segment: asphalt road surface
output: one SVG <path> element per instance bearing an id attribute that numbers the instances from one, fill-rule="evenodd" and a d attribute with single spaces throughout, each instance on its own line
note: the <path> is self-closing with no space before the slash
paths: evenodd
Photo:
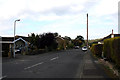
<path id="1" fill-rule="evenodd" d="M 20 55 L 16 55 L 16 59 L 7 59 L 3 58 L 2 69 L 2 78 L 108 78 L 104 71 L 105 70 L 102 70 L 101 66 L 95 59 L 94 60 L 90 54 L 92 53 L 88 52 L 90 51 L 84 52 L 80 49 L 71 49 L 73 50 L 68 50 L 56 52 L 51 52 L 38 55 L 30 55 L 32 56 L 26 55 L 24 56 Z"/>

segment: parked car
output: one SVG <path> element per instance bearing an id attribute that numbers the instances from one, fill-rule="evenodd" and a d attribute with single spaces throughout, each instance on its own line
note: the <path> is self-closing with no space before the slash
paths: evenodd
<path id="1" fill-rule="evenodd" d="M 15 53 L 21 53 L 21 49 L 15 49 Z"/>
<path id="2" fill-rule="evenodd" d="M 81 48 L 78 46 L 73 47 L 76 49 L 77 49 Z"/>
<path id="3" fill-rule="evenodd" d="M 87 47 L 85 45 L 83 48 L 82 46 L 82 51 L 87 51 Z"/>

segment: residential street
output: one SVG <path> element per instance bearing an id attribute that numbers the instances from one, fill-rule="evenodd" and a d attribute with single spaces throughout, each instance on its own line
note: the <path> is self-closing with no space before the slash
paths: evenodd
<path id="1" fill-rule="evenodd" d="M 100 64 L 91 56 L 89 50 L 88 52 L 84 52 L 80 49 L 71 49 L 73 50 L 69 50 L 57 52 L 51 52 L 43 54 L 37 55 L 27 55 L 23 56 L 18 54 L 17 56 L 16 54 L 16 59 L 7 59 L 3 58 L 3 63 L 2 67 L 3 73 L 3 78 L 108 78 L 103 69 L 102 69 Z"/>

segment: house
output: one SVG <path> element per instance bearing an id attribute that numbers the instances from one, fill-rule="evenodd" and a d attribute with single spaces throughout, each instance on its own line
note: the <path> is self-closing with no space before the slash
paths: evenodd
<path id="1" fill-rule="evenodd" d="M 5 57 L 10 56 L 12 56 L 14 49 L 14 42 L 15 44 L 15 52 L 20 51 L 21 55 L 22 54 L 25 52 L 27 52 L 29 44 L 30 44 L 29 41 L 28 37 L 16 36 L 14 41 L 14 37 L 2 37 L 2 41 L 0 43 L 2 43 L 2 56 L 7 56 Z"/>
<path id="2" fill-rule="evenodd" d="M 113 31 L 112 34 L 110 34 L 107 36 L 97 41 L 92 43 L 93 44 L 94 43 L 103 44 L 105 43 L 103 43 L 105 39 L 113 38 L 116 37 L 120 37 L 120 34 L 113 34 Z"/>
<path id="3" fill-rule="evenodd" d="M 95 43 L 100 44 L 104 44 L 104 40 L 107 39 L 116 37 L 120 37 L 120 34 L 113 34 L 113 30 L 112 29 L 112 33 L 105 37 L 97 41 L 90 43 L 91 44 L 97 44 Z"/>
<path id="4" fill-rule="evenodd" d="M 56 41 L 58 44 L 58 50 L 65 49 L 66 49 L 66 46 L 65 41 L 62 37 L 58 36 L 56 37 Z"/>
<path id="5" fill-rule="evenodd" d="M 106 39 L 117 37 L 120 37 L 120 34 L 111 34 L 107 36 L 102 39 L 101 38 L 101 42 L 105 40 Z"/>
<path id="6" fill-rule="evenodd" d="M 104 44 L 103 43 L 106 38 L 107 39 L 116 37 L 120 37 L 120 34 L 111 34 L 95 42 L 92 43 Z"/>

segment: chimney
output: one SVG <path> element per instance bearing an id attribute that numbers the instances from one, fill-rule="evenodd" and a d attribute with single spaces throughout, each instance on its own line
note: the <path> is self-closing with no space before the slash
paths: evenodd
<path id="1" fill-rule="evenodd" d="M 113 29 L 112 30 L 111 38 L 114 38 Z"/>
<path id="2" fill-rule="evenodd" d="M 112 35 L 113 33 L 113 28 L 112 30 Z"/>

